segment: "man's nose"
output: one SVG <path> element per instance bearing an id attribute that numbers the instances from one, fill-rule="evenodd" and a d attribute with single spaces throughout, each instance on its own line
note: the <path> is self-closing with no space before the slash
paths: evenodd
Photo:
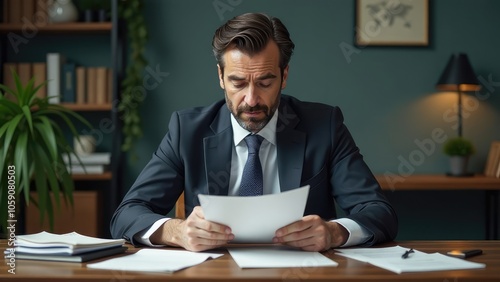
<path id="1" fill-rule="evenodd" d="M 247 93 L 245 94 L 245 98 L 244 100 L 247 105 L 251 107 L 258 105 L 259 101 L 259 96 L 254 86 L 253 85 L 249 85 L 247 89 Z"/>

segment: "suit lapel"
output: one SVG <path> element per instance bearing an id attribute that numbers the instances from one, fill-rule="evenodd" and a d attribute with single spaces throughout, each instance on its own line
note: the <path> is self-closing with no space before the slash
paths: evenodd
<path id="1" fill-rule="evenodd" d="M 279 170 L 279 175 L 281 191 L 287 191 L 299 187 L 301 179 L 306 139 L 306 133 L 294 129 L 295 127 L 300 120 L 291 107 L 282 98 L 279 109 L 279 119 L 277 125 L 276 135 L 277 141 L 277 155 Z"/>
<path id="2" fill-rule="evenodd" d="M 207 168 L 206 172 L 206 176 L 208 188 L 208 193 L 211 195 L 228 195 L 230 175 L 232 150 L 233 146 L 233 134 L 230 121 L 230 113 L 225 104 L 224 103 L 218 114 L 210 126 L 215 135 L 204 138 L 205 167 Z"/>

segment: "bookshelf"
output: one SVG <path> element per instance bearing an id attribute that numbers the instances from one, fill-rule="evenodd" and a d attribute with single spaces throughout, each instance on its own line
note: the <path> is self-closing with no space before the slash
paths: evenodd
<path id="1" fill-rule="evenodd" d="M 81 215 L 75 214 L 75 219 L 89 221 L 94 236 L 109 237 L 108 228 L 111 217 L 118 204 L 120 192 L 122 170 L 121 151 L 121 121 L 118 115 L 120 80 L 123 76 L 126 62 L 125 57 L 125 38 L 124 27 L 118 18 L 118 0 L 107 0 L 111 2 L 110 20 L 106 22 L 39 23 L 5 23 L 0 20 L 0 81 L 4 84 L 4 64 L 12 62 L 17 64 L 33 61 L 34 53 L 40 58 L 45 58 L 46 53 L 63 53 L 74 46 L 82 45 L 83 39 L 95 36 L 111 39 L 99 41 L 98 54 L 93 50 L 95 42 L 88 44 L 89 52 L 84 54 L 80 53 L 75 54 L 83 57 L 80 61 L 86 62 L 86 58 L 96 58 L 92 61 L 102 62 L 101 66 L 114 70 L 107 77 L 107 84 L 105 90 L 107 96 L 105 102 L 87 101 L 83 103 L 61 102 L 61 105 L 84 116 L 98 129 L 99 121 L 105 118 L 111 120 L 115 130 L 105 137 L 109 144 L 104 150 L 111 152 L 111 162 L 107 171 L 101 174 L 75 174 L 71 176 L 75 183 L 74 202 L 85 201 L 85 205 L 81 205 L 76 208 Z M 14 57 L 10 40 L 15 36 L 28 44 L 34 44 L 30 40 L 43 43 L 40 49 L 33 52 L 33 47 L 23 54 L 23 49 Z M 84 214 L 98 211 L 98 215 L 87 219 L 80 217 Z M 26 220 L 24 230 L 32 232 L 37 229 L 32 226 L 26 226 L 31 223 Z M 66 44 L 60 45 L 59 38 L 65 40 Z M 34 211 L 25 210 L 27 216 Z M 86 230 L 73 230 L 85 234 Z M 4 0 L 0 0 L 0 7 L 3 7 Z M 90 62 L 88 66 L 94 66 Z M 63 226 L 67 223 L 59 223 Z"/>

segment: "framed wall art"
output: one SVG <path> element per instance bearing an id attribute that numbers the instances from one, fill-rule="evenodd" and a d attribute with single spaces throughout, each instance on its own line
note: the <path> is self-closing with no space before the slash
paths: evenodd
<path id="1" fill-rule="evenodd" d="M 359 46 L 429 46 L 429 0 L 356 0 L 355 31 L 355 44 Z"/>

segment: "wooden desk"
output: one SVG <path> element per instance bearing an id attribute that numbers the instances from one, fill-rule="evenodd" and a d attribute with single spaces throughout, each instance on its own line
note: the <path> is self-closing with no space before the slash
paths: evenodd
<path id="1" fill-rule="evenodd" d="M 213 251 L 225 253 L 222 257 L 214 260 L 209 260 L 201 264 L 169 274 L 159 273 L 148 273 L 98 270 L 86 268 L 86 263 L 69 263 L 16 260 L 16 275 L 7 272 L 8 268 L 5 262 L 0 265 L 0 280 L 17 282 L 26 281 L 126 281 L 166 281 L 170 280 L 181 281 L 262 281 L 369 281 L 447 281 L 451 282 L 460 281 L 500 281 L 500 241 L 404 241 L 400 242 L 380 245 L 385 247 L 397 244 L 429 253 L 438 252 L 443 253 L 452 249 L 462 249 L 481 248 L 484 254 L 468 260 L 487 264 L 485 269 L 441 271 L 396 274 L 387 270 L 337 255 L 332 251 L 323 253 L 340 264 L 336 267 L 300 268 L 244 269 L 240 269 L 224 248 Z M 0 244 L 0 249 L 3 253 L 6 246 L 5 239 Z M 131 247 L 126 253 L 133 253 L 139 249 Z"/>
<path id="2" fill-rule="evenodd" d="M 499 236 L 498 232 L 499 228 L 498 224 L 500 211 L 499 203 L 500 185 L 500 178 L 491 177 L 487 177 L 483 175 L 476 175 L 469 177 L 451 177 L 443 174 L 437 175 L 412 175 L 405 177 L 396 175 L 394 176 L 377 175 L 376 177 L 383 190 L 400 191 L 444 190 L 448 191 L 461 190 L 485 190 L 485 216 L 486 220 L 485 229 L 486 239 L 491 240 L 498 240 Z"/>

